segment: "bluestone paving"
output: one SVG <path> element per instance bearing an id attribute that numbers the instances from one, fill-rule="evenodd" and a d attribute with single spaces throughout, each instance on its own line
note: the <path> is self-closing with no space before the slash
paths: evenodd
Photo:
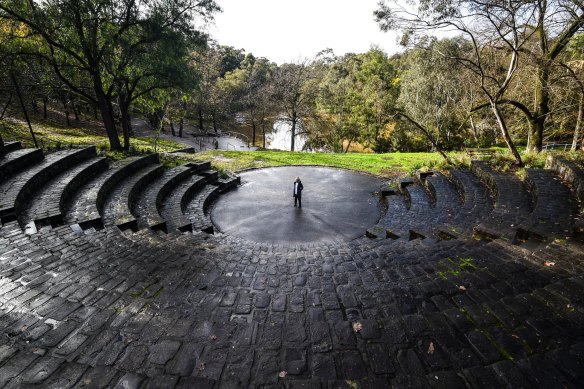
<path id="1" fill-rule="evenodd" d="M 237 182 L 212 175 L 194 192 L 187 191 L 193 177 L 182 168 L 140 184 L 132 195 L 138 209 L 128 202 L 130 187 L 115 181 L 103 194 L 105 207 L 97 207 L 92 194 L 91 217 L 107 208 L 106 221 L 117 218 L 115 203 L 124 203 L 124 216 L 131 210 L 163 222 L 166 212 L 158 213 L 156 195 L 162 191 L 164 201 L 176 197 L 180 204 L 162 204 L 162 209 L 173 209 L 172 219 L 183 218 L 194 226 L 193 232 L 144 228 L 147 222 L 123 231 L 115 226 L 81 226 L 70 223 L 86 220 L 80 209 L 73 207 L 61 225 L 46 225 L 27 235 L 16 221 L 5 221 L 0 231 L 0 386 L 56 388 L 114 387 L 127 388 L 208 388 L 271 387 L 301 388 L 438 387 L 581 387 L 584 351 L 584 246 L 577 236 L 559 229 L 551 216 L 575 199 L 573 191 L 549 173 L 529 172 L 533 181 L 524 187 L 512 178 L 482 168 L 481 179 L 497 186 L 498 199 L 517 206 L 510 209 L 493 204 L 487 188 L 467 171 L 426 177 L 383 199 L 372 195 L 382 184 L 371 177 L 339 170 L 289 167 L 247 173 L 250 177 L 270 177 L 270 170 L 282 181 L 283 201 L 245 201 L 246 176 L 238 191 L 224 192 Z M 327 210 L 334 213 L 335 198 L 342 208 L 363 201 L 371 207 L 356 215 L 339 214 L 361 228 L 360 233 L 335 235 L 330 232 L 347 225 L 339 222 L 324 235 L 307 234 L 304 240 L 263 239 L 262 207 L 278 209 L 267 226 L 287 222 L 282 214 L 299 211 L 292 206 L 291 183 L 296 174 L 302 178 L 306 189 L 302 212 L 317 204 L 316 190 Z M 253 234 L 230 233 L 224 224 L 215 235 L 199 231 L 196 226 L 209 222 L 209 207 L 214 195 L 219 197 L 213 212 L 224 205 L 250 206 L 243 213 Z M 545 219 L 537 233 L 546 239 L 472 239 L 469 232 L 477 225 L 527 225 L 531 218 Z M 335 183 L 348 182 L 357 174 L 360 188 L 350 202 L 342 201 Z M 81 205 L 83 193 L 96 192 L 112 173 L 105 173 L 79 189 L 70 197 Z M 401 234 L 365 237 L 366 229 L 375 225 Z M 515 198 L 502 193 L 510 188 L 525 191 Z M 546 201 L 543 208 L 540 199 L 555 195 L 567 201 Z M 562 215 L 567 220 L 578 217 L 574 207 Z M 453 233 L 447 240 L 439 233 L 442 228 Z M 326 180 L 310 182 L 324 171 Z M 306 218 L 316 226 L 327 225 L 316 219 Z M 505 228 L 505 235 L 516 229 Z"/>

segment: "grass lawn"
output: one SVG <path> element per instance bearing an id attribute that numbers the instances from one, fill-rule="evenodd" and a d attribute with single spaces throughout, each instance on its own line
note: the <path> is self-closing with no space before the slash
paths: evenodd
<path id="1" fill-rule="evenodd" d="M 90 129 L 78 127 L 63 127 L 49 121 L 35 121 L 33 127 L 39 147 L 44 148 L 55 148 L 80 147 L 92 145 L 96 145 L 98 151 L 105 151 L 109 150 L 109 141 L 104 131 L 98 131 Z M 20 141 L 24 147 L 34 147 L 33 141 L 28 128 L 25 122 L 8 119 L 0 122 L 0 133 L 5 141 Z M 131 149 L 129 153 L 107 153 L 113 159 L 119 159 L 129 154 L 152 153 L 154 149 L 153 144 L 153 140 L 150 138 L 133 137 L 131 140 Z M 168 152 L 178 150 L 186 147 L 178 142 L 168 140 L 158 139 L 158 152 Z M 123 143 L 123 138 L 119 140 Z"/>
<path id="2" fill-rule="evenodd" d="M 212 150 L 191 155 L 178 157 L 170 156 L 165 158 L 176 159 L 176 164 L 185 160 L 194 161 L 211 161 L 214 168 L 220 170 L 225 170 L 237 172 L 245 169 L 289 165 L 302 165 L 331 166 L 361 171 L 389 178 L 407 175 L 418 169 L 445 168 L 445 163 L 442 157 L 436 153 L 396 153 L 374 154 L 347 154 L 313 153 L 276 151 L 232 151 Z M 451 157 L 462 165 L 468 158 L 462 153 L 451 153 Z"/>
<path id="3" fill-rule="evenodd" d="M 190 161 L 211 161 L 215 170 L 239 172 L 246 169 L 290 165 L 302 165 L 329 166 L 350 169 L 369 173 L 388 178 L 394 178 L 412 175 L 416 170 L 445 169 L 456 167 L 467 167 L 470 163 L 470 158 L 463 152 L 453 152 L 447 153 L 456 166 L 448 166 L 443 158 L 437 153 L 422 152 L 410 153 L 360 154 L 355 153 L 347 154 L 291 152 L 266 150 L 262 151 L 235 151 L 212 150 L 190 155 L 176 155 L 168 154 L 162 157 L 164 163 L 171 166 Z M 95 144 L 98 150 L 112 159 L 120 159 L 131 155 L 152 153 L 154 150 L 152 137 L 135 137 L 131 139 L 131 150 L 127 152 L 110 152 L 108 140 L 103 131 L 99 128 L 68 127 L 46 120 L 35 120 L 34 129 L 40 148 L 51 148 L 81 147 Z M 34 147 L 28 128 L 24 122 L 12 119 L 0 121 L 0 132 L 5 140 L 18 140 L 26 147 Z M 505 148 L 491 148 L 497 152 L 490 160 L 491 164 L 500 170 L 514 170 L 510 156 Z M 523 155 L 525 167 L 544 167 L 546 154 L 542 153 L 537 155 Z M 169 152 L 185 148 L 180 142 L 158 139 L 158 152 Z M 568 158 L 573 159 L 582 158 L 581 153 L 565 153 Z"/>

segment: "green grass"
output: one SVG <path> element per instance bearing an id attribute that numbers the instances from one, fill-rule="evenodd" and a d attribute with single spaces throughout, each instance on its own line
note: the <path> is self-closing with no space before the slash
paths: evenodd
<path id="1" fill-rule="evenodd" d="M 109 141 L 104 131 L 94 130 L 76 127 L 63 127 L 47 121 L 40 121 L 34 123 L 33 127 L 39 147 L 46 149 L 74 147 L 79 147 L 95 145 L 99 151 L 107 151 L 107 155 L 113 159 L 120 159 L 130 155 L 152 153 L 154 150 L 152 138 L 136 137 L 131 138 L 131 148 L 130 152 L 109 152 Z M 4 140 L 16 141 L 20 141 L 24 147 L 35 147 L 27 125 L 23 122 L 11 120 L 3 120 L 0 124 L 0 132 Z M 158 139 L 158 152 L 168 152 L 178 150 L 186 147 L 180 143 L 169 140 Z M 123 138 L 119 140 L 123 143 Z"/>
<path id="2" fill-rule="evenodd" d="M 444 159 L 437 153 L 420 152 L 414 153 L 354 154 L 311 153 L 264 150 L 260 151 L 234 151 L 213 150 L 186 156 L 167 155 L 162 158 L 164 165 L 173 166 L 189 161 L 211 161 L 214 169 L 222 173 L 226 171 L 238 172 L 247 169 L 291 165 L 329 166 L 350 169 L 369 173 L 388 178 L 397 178 L 412 175 L 418 170 L 441 169 L 449 169 L 455 167 L 468 167 L 471 159 L 463 152 L 452 152 L 448 153 L 456 166 L 447 165 Z M 116 161 L 131 155 L 154 153 L 153 139 L 145 137 L 132 137 L 131 148 L 128 152 L 109 152 L 109 143 L 104 131 L 97 126 L 95 128 L 69 127 L 49 120 L 35 119 L 34 129 L 40 147 L 51 149 L 95 145 L 99 152 Z M 32 147 L 33 143 L 28 128 L 24 122 L 11 119 L 0 121 L 0 132 L 5 140 L 19 140 L 25 147 Z M 489 163 L 496 169 L 503 171 L 516 171 L 510 154 L 505 148 L 491 147 L 496 153 L 489 159 Z M 158 139 L 158 152 L 162 153 L 182 149 L 185 145 L 171 140 Z M 522 155 L 527 167 L 543 167 L 545 163 L 546 153 L 535 155 Z M 559 153 L 569 158 L 582 161 L 582 153 Z"/>
<path id="3" fill-rule="evenodd" d="M 183 157 L 177 157 L 169 156 L 170 159 L 175 159 L 174 164 L 185 160 L 194 161 L 211 161 L 214 168 L 221 171 L 226 170 L 237 172 L 245 169 L 277 166 L 296 165 L 331 166 L 361 171 L 392 178 L 410 174 L 414 171 L 420 169 L 440 168 L 445 167 L 443 158 L 435 153 L 397 153 L 375 154 L 341 154 L 274 151 L 233 151 L 211 150 Z M 460 157 L 461 153 L 451 153 L 455 157 Z"/>

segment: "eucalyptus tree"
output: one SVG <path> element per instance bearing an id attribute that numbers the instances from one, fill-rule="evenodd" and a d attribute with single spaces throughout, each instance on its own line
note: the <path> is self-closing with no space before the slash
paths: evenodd
<path id="1" fill-rule="evenodd" d="M 474 49 L 471 56 L 460 58 L 460 63 L 472 70 L 476 73 L 488 102 L 485 106 L 490 106 L 497 120 L 506 142 L 519 164 L 521 160 L 509 135 L 500 105 L 509 104 L 520 110 L 528 121 L 528 141 L 527 150 L 536 152 L 541 150 L 546 120 L 550 112 L 550 74 L 555 63 L 572 37 L 584 26 L 584 5 L 581 1 L 563 0 L 502 1 L 494 0 L 483 1 L 473 0 L 444 0 L 440 1 L 418 0 L 406 9 L 395 2 L 383 1 L 375 13 L 382 29 L 404 29 L 406 38 L 423 30 L 433 31 L 450 28 L 462 33 L 473 43 Z M 527 103 L 507 98 L 506 93 L 518 67 L 520 58 L 530 62 L 534 69 L 533 76 L 533 96 Z M 500 67 L 505 66 L 497 72 L 490 71 L 487 66 L 496 53 L 505 53 L 506 60 L 490 68 L 496 70 Z"/>
<path id="2" fill-rule="evenodd" d="M 0 18 L 25 25 L 30 31 L 30 36 L 39 38 L 45 46 L 33 53 L 47 61 L 61 81 L 73 91 L 98 106 L 112 149 L 121 149 L 115 119 L 115 106 L 119 85 L 119 76 L 133 72 L 135 62 L 127 59 L 134 56 L 143 57 L 163 40 L 167 30 L 185 36 L 185 40 L 198 35 L 196 22 L 210 18 L 219 9 L 213 0 L 157 0 L 146 2 L 138 2 L 134 0 L 47 0 L 43 1 L 3 0 L 0 4 Z M 89 80 L 91 91 L 76 82 L 80 72 Z"/>
<path id="3" fill-rule="evenodd" d="M 314 141 L 312 143 L 320 143 L 320 146 L 329 146 L 333 151 L 347 153 L 351 145 L 360 138 L 360 128 L 352 118 L 352 110 L 354 106 L 352 100 L 355 85 L 351 76 L 350 60 L 355 54 L 349 54 L 342 57 L 338 57 L 331 53 L 332 57 L 327 58 L 323 61 L 325 70 L 320 80 L 319 89 L 316 101 L 318 111 L 321 117 L 318 142 Z"/>
<path id="4" fill-rule="evenodd" d="M 463 50 L 469 46 L 457 39 L 445 39 L 441 40 L 432 40 L 424 47 L 412 50 L 405 54 L 402 59 L 403 68 L 400 72 L 400 93 L 397 103 L 398 107 L 397 114 L 421 130 L 432 144 L 435 150 L 460 146 L 464 137 L 465 126 L 467 121 L 468 103 L 467 94 L 473 90 L 463 87 L 465 81 L 464 68 L 458 67 L 456 62 L 441 55 L 440 52 L 449 51 Z"/>
<path id="5" fill-rule="evenodd" d="M 274 74 L 272 93 L 279 113 L 279 119 L 289 123 L 291 134 L 291 144 L 290 151 L 295 151 L 295 144 L 296 136 L 307 133 L 308 129 L 306 125 L 308 120 L 314 115 L 315 109 L 315 80 L 313 77 L 313 70 L 307 60 L 297 63 L 287 63 L 278 67 Z"/>
<path id="6" fill-rule="evenodd" d="M 269 86 L 272 80 L 276 65 L 265 58 L 256 58 L 249 53 L 242 62 L 240 67 L 225 74 L 225 76 L 219 80 L 219 88 L 223 96 L 229 100 L 228 105 L 233 114 L 241 114 L 246 124 L 250 126 L 252 130 L 252 144 L 255 145 L 258 130 L 261 128 L 265 146 L 265 138 L 266 128 L 271 121 L 270 120 L 273 116 L 273 105 L 271 99 Z"/>

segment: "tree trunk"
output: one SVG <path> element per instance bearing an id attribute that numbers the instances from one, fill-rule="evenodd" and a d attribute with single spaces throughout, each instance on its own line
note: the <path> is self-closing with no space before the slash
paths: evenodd
<path id="1" fill-rule="evenodd" d="M 44 119 L 47 119 L 47 111 L 48 99 L 49 98 L 45 97 L 43 99 L 43 115 Z"/>
<path id="2" fill-rule="evenodd" d="M 97 77 L 94 81 L 94 87 L 96 95 L 98 108 L 101 114 L 104 125 L 110 144 L 110 149 L 113 151 L 117 151 L 122 149 L 121 143 L 120 143 L 114 117 L 114 112 L 110 97 L 106 95 L 101 86 L 101 82 Z"/>
<path id="3" fill-rule="evenodd" d="M 174 125 L 173 121 L 171 120 L 170 119 L 169 123 L 171 131 L 172 136 L 176 136 Z"/>
<path id="4" fill-rule="evenodd" d="M 200 131 L 203 132 L 204 132 L 203 113 L 202 107 L 199 105 L 197 112 L 198 114 L 198 126 Z"/>
<path id="5" fill-rule="evenodd" d="M 6 103 L 3 108 L 1 113 L 0 114 L 0 120 L 3 119 L 10 104 L 12 100 L 12 94 L 10 94 Z"/>
<path id="6" fill-rule="evenodd" d="M 471 115 L 469 119 L 470 119 L 470 124 L 474 139 L 477 144 L 478 142 L 478 131 L 474 123 L 472 115 Z"/>
<path id="7" fill-rule="evenodd" d="M 504 117 L 499 107 L 496 102 L 491 102 L 491 107 L 496 118 L 506 144 L 515 159 L 515 164 L 520 167 L 524 166 L 523 165 L 521 158 L 510 136 L 505 122 Z"/>
<path id="8" fill-rule="evenodd" d="M 64 113 L 66 118 L 66 123 L 69 128 L 71 126 L 70 122 L 69 111 L 66 102 L 63 102 Z"/>
<path id="9" fill-rule="evenodd" d="M 348 143 L 346 148 L 344 152 L 346 154 L 347 154 L 350 146 L 352 142 L 349 138 L 348 141 Z"/>
<path id="10" fill-rule="evenodd" d="M 182 117 L 180 118 L 179 127 L 179 137 L 181 137 L 182 139 L 183 135 L 184 123 L 184 118 Z"/>
<path id="11" fill-rule="evenodd" d="M 256 124 L 252 117 L 252 146 L 255 146 L 256 132 Z"/>
<path id="12" fill-rule="evenodd" d="M 72 106 L 76 122 L 77 121 L 79 121 L 79 107 L 77 103 L 75 101 Z"/>
<path id="13" fill-rule="evenodd" d="M 131 117 L 129 114 L 129 103 L 120 103 L 121 122 L 124 140 L 124 144 L 123 146 L 124 150 L 128 151 L 130 147 L 130 138 L 132 130 Z"/>
<path id="14" fill-rule="evenodd" d="M 291 151 L 294 152 L 295 148 L 295 144 L 296 128 L 296 124 L 297 120 L 295 117 L 292 119 L 291 134 Z"/>
<path id="15" fill-rule="evenodd" d="M 218 131 L 216 119 L 216 113 L 217 112 L 213 111 L 212 116 L 212 121 L 214 132 L 217 133 Z"/>
<path id="16" fill-rule="evenodd" d="M 571 149 L 572 152 L 576 151 L 580 138 L 580 130 L 582 125 L 582 121 L 584 116 L 584 90 L 580 97 L 578 109 L 578 114 L 577 121 L 575 125 L 574 135 L 572 144 Z"/>
<path id="17" fill-rule="evenodd" d="M 263 149 L 267 148 L 266 147 L 266 138 L 265 125 L 266 124 L 262 123 L 262 133 Z"/>
<path id="18" fill-rule="evenodd" d="M 21 94 L 20 88 L 18 84 L 17 80 L 13 73 L 11 71 L 11 78 L 13 83 L 16 90 L 17 96 L 19 100 L 23 114 L 28 125 L 31 136 L 34 144 L 37 149 L 38 145 L 35 134 L 32 127 L 24 101 Z"/>
<path id="19" fill-rule="evenodd" d="M 543 142 L 543 134 L 545 121 L 549 112 L 549 92 L 548 88 L 549 78 L 549 66 L 546 64 L 541 64 L 537 70 L 537 76 L 535 84 L 535 104 L 534 121 L 529 126 L 527 149 L 527 153 L 537 153 L 542 150 Z"/>

